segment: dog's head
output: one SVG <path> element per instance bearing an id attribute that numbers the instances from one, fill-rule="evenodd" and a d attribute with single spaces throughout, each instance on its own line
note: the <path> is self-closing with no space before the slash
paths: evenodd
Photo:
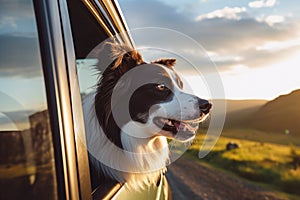
<path id="1" fill-rule="evenodd" d="M 96 113 L 99 121 L 107 137 L 117 145 L 122 148 L 121 136 L 121 132 L 124 131 L 134 137 L 150 138 L 157 136 L 163 136 L 181 141 L 188 141 L 193 139 L 198 128 L 198 124 L 205 119 L 209 112 L 211 105 L 208 101 L 191 94 L 184 92 L 184 86 L 179 76 L 174 69 L 176 59 L 161 59 L 148 63 L 144 62 L 140 53 L 127 47 L 118 45 L 113 47 L 113 54 L 116 55 L 114 61 L 103 73 L 98 86 L 95 102 Z"/>

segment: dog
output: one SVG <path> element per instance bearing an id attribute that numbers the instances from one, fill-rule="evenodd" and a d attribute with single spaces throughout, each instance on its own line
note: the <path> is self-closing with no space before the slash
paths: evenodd
<path id="1" fill-rule="evenodd" d="M 171 59 L 165 58 L 148 63 L 144 61 L 140 53 L 136 50 L 124 45 L 110 43 L 111 56 L 113 61 L 102 73 L 96 86 L 96 91 L 86 96 L 83 102 L 83 108 L 89 154 L 93 168 L 92 173 L 92 180 L 97 176 L 103 179 L 111 179 L 126 184 L 129 188 L 133 188 L 137 190 L 144 188 L 152 184 L 156 184 L 160 176 L 166 172 L 166 166 L 170 163 L 169 155 L 168 140 L 172 139 L 183 142 L 190 142 L 195 136 L 199 124 L 207 117 L 212 106 L 208 101 L 191 94 L 185 93 L 183 83 L 174 68 L 177 59 Z"/>

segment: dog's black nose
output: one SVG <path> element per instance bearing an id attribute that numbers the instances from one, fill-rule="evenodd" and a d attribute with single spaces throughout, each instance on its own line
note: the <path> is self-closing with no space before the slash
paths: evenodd
<path id="1" fill-rule="evenodd" d="M 200 110 L 205 114 L 208 114 L 212 106 L 213 105 L 206 100 L 200 99 L 198 101 Z"/>

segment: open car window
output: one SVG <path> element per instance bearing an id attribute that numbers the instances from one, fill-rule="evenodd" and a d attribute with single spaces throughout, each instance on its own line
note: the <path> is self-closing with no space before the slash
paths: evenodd
<path id="1" fill-rule="evenodd" d="M 80 94 L 82 99 L 87 95 L 93 91 L 98 79 L 98 72 L 92 67 L 98 63 L 98 58 L 91 56 L 87 58 L 89 54 L 97 45 L 116 34 L 126 30 L 126 26 L 123 21 L 119 12 L 117 2 L 113 1 L 76 1 L 70 0 L 67 1 L 71 27 L 76 59 L 76 66 L 77 74 L 80 90 Z M 102 180 L 98 178 L 98 172 L 91 168 L 90 177 L 92 184 L 92 193 L 94 199 L 111 198 L 117 193 L 121 187 L 121 184 L 111 181 Z M 120 40 L 115 42 L 125 43 L 132 45 L 129 37 L 127 38 L 120 38 Z"/>

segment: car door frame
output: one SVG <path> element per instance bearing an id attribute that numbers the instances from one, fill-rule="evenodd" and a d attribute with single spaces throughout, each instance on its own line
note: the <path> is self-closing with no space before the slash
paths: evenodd
<path id="1" fill-rule="evenodd" d="M 48 104 L 50 120 L 53 142 L 56 171 L 58 199 L 91 199 L 91 187 L 89 177 L 89 168 L 87 162 L 88 159 L 86 151 L 79 151 L 78 142 L 75 133 L 71 97 L 71 92 L 69 78 L 76 76 L 76 71 L 69 69 L 76 68 L 74 50 L 72 38 L 68 38 L 71 34 L 66 6 L 66 2 L 62 0 L 58 1 L 34 0 L 34 5 L 37 23 L 40 48 L 44 74 Z M 79 126 L 84 126 L 82 122 Z M 72 92 L 76 92 L 75 88 Z M 79 93 L 79 89 L 76 91 Z"/>
<path id="2" fill-rule="evenodd" d="M 54 150 L 55 164 L 57 184 L 58 199 L 92 199 L 92 195 L 88 159 L 86 148 L 84 126 L 79 88 L 78 83 L 76 67 L 76 59 L 73 41 L 67 2 L 66 0 L 33 0 L 37 23 L 39 41 L 45 81 L 50 121 Z M 124 33 L 119 35 L 118 41 L 134 47 L 133 39 L 132 40 L 117 1 L 103 1 L 101 0 L 97 2 L 100 3 L 102 11 L 107 19 L 103 21 L 99 21 L 100 26 L 104 27 L 108 36 L 112 36 L 118 33 Z M 93 0 L 82 0 L 90 10 L 100 6 Z"/>

